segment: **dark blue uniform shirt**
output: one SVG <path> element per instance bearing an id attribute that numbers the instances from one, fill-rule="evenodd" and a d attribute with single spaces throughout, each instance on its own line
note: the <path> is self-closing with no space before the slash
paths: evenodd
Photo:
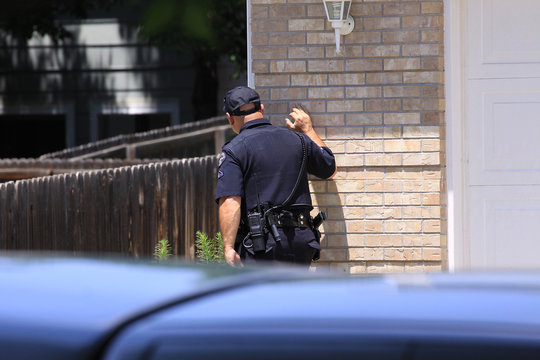
<path id="1" fill-rule="evenodd" d="M 274 205 L 279 205 L 285 201 L 294 187 L 301 168 L 302 156 L 302 145 L 298 135 L 289 129 L 274 126 L 267 120 L 262 118 L 250 121 L 243 125 L 239 134 L 224 146 L 219 163 L 216 199 L 227 196 L 242 196 L 243 215 L 248 211 L 256 207 L 258 203 L 268 202 Z M 307 154 L 307 172 L 321 178 L 328 178 L 335 172 L 335 159 L 330 149 L 326 147 L 321 147 L 316 144 L 304 134 L 299 134 L 305 138 Z M 303 204 L 312 209 L 307 174 L 304 174 L 297 190 L 290 204 Z"/>

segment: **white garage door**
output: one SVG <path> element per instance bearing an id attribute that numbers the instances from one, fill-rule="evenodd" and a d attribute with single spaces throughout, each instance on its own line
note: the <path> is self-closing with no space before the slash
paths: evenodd
<path id="1" fill-rule="evenodd" d="M 464 105 L 464 142 L 465 146 L 464 185 L 464 222 L 465 266 L 472 268 L 540 268 L 540 0 L 466 0 L 465 58 Z"/>

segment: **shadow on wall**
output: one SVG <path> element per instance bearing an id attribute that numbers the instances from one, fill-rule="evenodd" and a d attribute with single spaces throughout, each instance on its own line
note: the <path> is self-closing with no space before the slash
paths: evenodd
<path id="1" fill-rule="evenodd" d="M 327 219 L 319 229 L 322 233 L 321 244 L 322 249 L 321 254 L 321 259 L 312 264 L 314 268 L 325 268 L 330 267 L 349 273 L 349 269 L 347 249 L 347 239 L 345 217 L 343 209 L 343 195 L 339 193 L 336 184 L 334 180 L 315 181 L 316 186 L 312 181 L 312 186 L 315 190 L 312 194 L 314 205 L 316 211 L 324 211 L 327 215 Z M 317 189 L 318 184 L 324 184 L 323 189 Z"/>

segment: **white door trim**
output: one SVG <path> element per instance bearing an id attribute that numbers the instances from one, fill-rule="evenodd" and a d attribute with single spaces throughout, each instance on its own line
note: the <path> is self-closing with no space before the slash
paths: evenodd
<path id="1" fill-rule="evenodd" d="M 464 112 L 464 56 L 463 35 L 465 31 L 466 21 L 464 0 L 444 0 L 444 29 L 445 35 L 444 39 L 445 55 L 445 82 L 446 104 L 445 114 L 446 130 L 446 155 L 447 215 L 448 219 L 447 238 L 447 246 L 448 266 L 450 271 L 464 268 L 468 263 L 468 255 L 466 249 L 464 235 L 464 147 L 465 143 L 463 130 Z"/>

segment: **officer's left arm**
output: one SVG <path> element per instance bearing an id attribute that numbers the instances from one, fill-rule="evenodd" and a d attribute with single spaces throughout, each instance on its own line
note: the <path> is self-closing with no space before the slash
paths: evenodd
<path id="1" fill-rule="evenodd" d="M 223 241 L 225 258 L 226 262 L 231 266 L 242 265 L 239 255 L 234 248 L 235 241 L 241 217 L 241 196 L 227 196 L 219 198 L 219 222 Z"/>

